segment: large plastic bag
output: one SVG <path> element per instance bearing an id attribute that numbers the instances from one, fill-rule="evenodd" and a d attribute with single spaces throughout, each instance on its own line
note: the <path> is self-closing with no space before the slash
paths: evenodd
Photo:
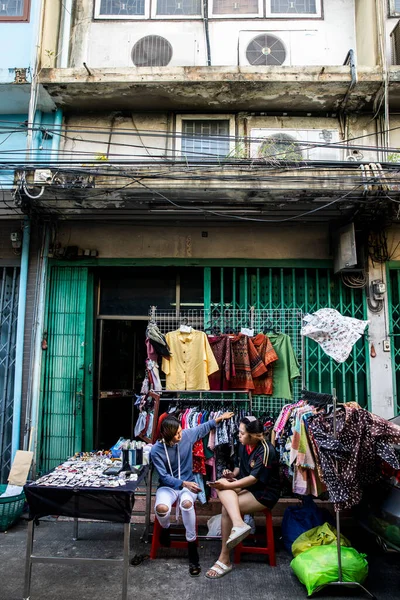
<path id="1" fill-rule="evenodd" d="M 322 525 L 314 528 L 300 535 L 294 542 L 292 546 L 292 552 L 294 557 L 312 548 L 312 547 L 325 545 L 336 544 L 337 538 L 337 532 L 335 528 L 327 522 Z M 351 547 L 351 543 L 345 536 L 341 535 L 341 546 Z"/>
<path id="2" fill-rule="evenodd" d="M 219 514 L 212 517 L 207 521 L 208 531 L 208 536 L 213 537 L 221 537 L 221 518 L 222 516 L 223 515 Z"/>
<path id="3" fill-rule="evenodd" d="M 320 509 L 313 501 L 311 497 L 306 497 L 303 501 L 303 505 L 297 506 L 287 507 L 284 514 L 282 522 L 282 534 L 284 546 L 290 554 L 293 542 L 303 533 L 323 524 L 328 521 L 333 520 L 331 514 L 325 509 Z"/>
<path id="4" fill-rule="evenodd" d="M 306 586 L 309 597 L 319 586 L 332 582 L 338 581 L 338 558 L 336 545 L 330 545 L 315 547 L 299 555 L 291 561 L 291 566 L 298 579 Z M 364 554 L 360 554 L 353 548 L 341 547 L 342 567 L 342 581 L 363 583 L 368 574 L 368 564 Z"/>

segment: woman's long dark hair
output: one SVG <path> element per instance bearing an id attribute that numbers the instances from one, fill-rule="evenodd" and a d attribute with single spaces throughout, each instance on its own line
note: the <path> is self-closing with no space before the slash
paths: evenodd
<path id="1" fill-rule="evenodd" d="M 177 418 L 173 416 L 167 416 L 162 422 L 160 428 L 160 436 L 166 443 L 170 443 L 176 434 L 180 425 L 180 424 Z"/>

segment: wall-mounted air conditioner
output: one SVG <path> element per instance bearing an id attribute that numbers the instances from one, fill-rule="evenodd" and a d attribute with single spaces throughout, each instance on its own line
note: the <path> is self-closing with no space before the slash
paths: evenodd
<path id="1" fill-rule="evenodd" d="M 198 43 L 193 34 L 180 33 L 171 35 L 156 35 L 152 33 L 148 35 L 137 36 L 131 48 L 131 64 L 137 67 L 162 66 L 193 66 L 199 63 L 199 52 Z"/>
<path id="2" fill-rule="evenodd" d="M 341 150 L 332 145 L 339 142 L 339 134 L 338 130 L 332 129 L 312 129 L 308 130 L 292 129 L 279 129 L 259 128 L 257 129 L 251 129 L 251 137 L 250 150 L 251 158 L 263 158 L 273 160 L 295 161 L 310 160 L 337 161 L 342 159 Z"/>
<path id="3" fill-rule="evenodd" d="M 320 34 L 317 30 L 285 31 L 276 30 L 272 31 L 239 31 L 239 66 L 295 66 L 323 64 L 323 58 L 321 55 L 325 50 L 320 44 Z"/>
<path id="4" fill-rule="evenodd" d="M 194 33 L 166 33 L 160 26 L 154 27 L 142 26 L 140 34 L 136 33 L 138 28 L 135 24 L 135 33 L 132 33 L 132 29 L 110 27 L 107 36 L 99 36 L 89 46 L 88 64 L 93 67 L 129 67 L 194 66 L 200 62 L 198 42 Z"/>

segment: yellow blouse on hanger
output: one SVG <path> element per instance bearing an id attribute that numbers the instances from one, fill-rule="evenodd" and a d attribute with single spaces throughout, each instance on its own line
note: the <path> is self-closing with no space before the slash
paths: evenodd
<path id="1" fill-rule="evenodd" d="M 166 389 L 171 390 L 210 390 L 208 376 L 219 369 L 206 335 L 204 332 L 192 329 L 190 333 L 182 332 L 179 330 L 173 331 L 166 334 L 166 339 L 171 352 L 171 357 L 167 359 L 163 357 L 162 362 L 162 370 L 166 375 Z"/>

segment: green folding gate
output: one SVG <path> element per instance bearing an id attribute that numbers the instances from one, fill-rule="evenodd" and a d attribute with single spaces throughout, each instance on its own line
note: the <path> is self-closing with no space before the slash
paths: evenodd
<path id="1" fill-rule="evenodd" d="M 87 371 L 86 365 L 91 359 L 91 343 L 87 344 L 87 312 L 89 296 L 92 292 L 87 268 L 73 267 L 53 267 L 50 272 L 50 283 L 48 292 L 46 334 L 47 346 L 42 375 L 41 406 L 41 429 L 39 433 L 40 447 L 39 470 L 43 472 L 52 468 L 76 452 L 83 450 L 83 420 L 84 402 Z"/>
<path id="2" fill-rule="evenodd" d="M 14 394 L 14 380 L 18 302 L 19 268 L 15 267 L 5 267 L 0 269 L 0 483 L 6 482 L 11 463 L 12 426 Z"/>
<path id="3" fill-rule="evenodd" d="M 400 265 L 389 269 L 389 318 L 390 334 L 392 342 L 391 346 L 394 381 L 395 411 L 395 415 L 400 414 L 400 399 L 399 395 L 400 385 Z"/>
<path id="4" fill-rule="evenodd" d="M 329 307 L 335 308 L 344 315 L 362 319 L 366 319 L 366 307 L 365 296 L 361 290 L 346 287 L 338 276 L 334 276 L 331 268 L 267 267 L 254 268 L 250 267 L 210 267 L 205 269 L 204 277 L 205 285 L 205 308 L 214 305 L 248 310 L 252 305 L 257 309 L 288 309 L 297 308 L 306 313 L 312 313 L 320 308 Z M 305 386 L 311 390 L 328 392 L 335 386 L 340 402 L 356 401 L 367 409 L 369 405 L 369 370 L 367 342 L 363 337 L 354 347 L 348 360 L 340 365 L 325 355 L 318 344 L 311 340 L 305 339 L 303 360 Z"/>

